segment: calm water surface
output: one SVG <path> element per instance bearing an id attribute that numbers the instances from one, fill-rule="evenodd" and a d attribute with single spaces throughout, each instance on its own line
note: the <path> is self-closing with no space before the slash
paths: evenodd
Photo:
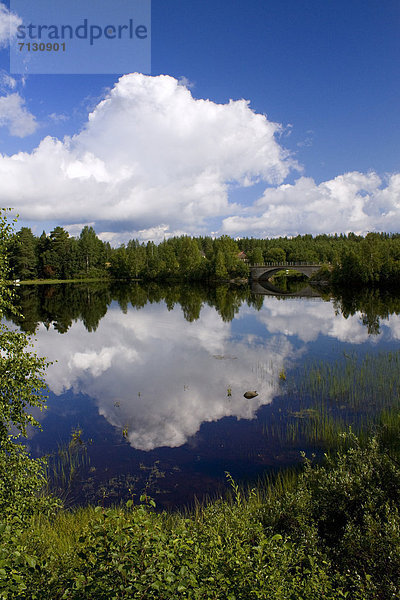
<path id="1" fill-rule="evenodd" d="M 317 448 L 305 439 L 290 439 L 283 431 L 286 415 L 305 418 L 295 410 L 300 380 L 304 377 L 304 366 L 339 362 L 348 356 L 357 357 L 400 349 L 400 317 L 396 312 L 399 301 L 367 294 L 358 303 L 351 299 L 343 302 L 324 297 L 283 297 L 255 294 L 248 288 L 233 289 L 225 286 L 208 290 L 192 286 L 183 287 L 79 285 L 20 287 L 18 291 L 26 320 L 18 325 L 34 333 L 36 350 L 54 363 L 48 368 L 47 379 L 50 392 L 47 411 L 39 416 L 44 432 L 32 431 L 27 444 L 34 455 L 42 455 L 67 446 L 74 431 L 85 464 L 79 471 L 68 493 L 69 503 L 89 501 L 118 502 L 147 489 L 161 507 L 182 506 L 206 495 L 216 496 L 226 487 L 226 470 L 237 480 L 252 482 L 264 474 L 300 460 L 300 450 L 313 451 Z M 244 392 L 256 389 L 258 396 L 246 400 Z"/>

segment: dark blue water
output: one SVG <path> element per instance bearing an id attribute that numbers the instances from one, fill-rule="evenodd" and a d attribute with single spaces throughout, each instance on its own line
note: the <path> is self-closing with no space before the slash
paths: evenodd
<path id="1" fill-rule="evenodd" d="M 400 317 L 394 313 L 380 320 L 378 333 L 370 334 L 360 311 L 345 319 L 332 301 L 320 298 L 280 298 L 269 296 L 254 298 L 232 296 L 212 302 L 200 296 L 192 299 L 189 308 L 183 302 L 143 297 L 141 303 L 116 301 L 108 291 L 107 300 L 89 330 L 82 317 L 64 317 L 68 326 L 60 324 L 64 308 L 47 307 L 46 321 L 36 312 L 35 349 L 53 362 L 47 373 L 49 392 L 48 410 L 40 417 L 44 432 L 31 432 L 28 443 L 33 455 L 42 455 L 68 445 L 75 430 L 87 462 L 77 475 L 69 493 L 68 502 L 117 502 L 147 490 L 161 507 L 182 506 L 206 495 L 216 496 L 226 488 L 226 470 L 237 480 L 253 482 L 264 474 L 300 460 L 300 445 L 285 443 L 267 432 L 265 424 L 285 408 L 285 382 L 282 372 L 289 378 L 301 364 L 311 360 L 336 361 L 346 352 L 366 353 L 400 349 Z M 81 286 L 73 294 L 85 296 L 86 309 L 90 308 L 87 291 Z M 243 395 L 248 390 L 257 390 L 257 397 L 246 399 Z M 102 290 L 95 293 L 97 305 L 101 304 Z M 41 289 L 41 303 L 50 302 Z"/>

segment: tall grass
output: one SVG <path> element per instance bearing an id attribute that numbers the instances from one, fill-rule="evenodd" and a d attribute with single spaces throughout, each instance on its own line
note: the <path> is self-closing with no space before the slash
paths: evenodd
<path id="1" fill-rule="evenodd" d="M 343 353 L 343 357 L 334 362 L 318 361 L 314 360 L 286 373 L 286 379 L 281 382 L 281 388 L 284 394 L 280 404 L 280 410 L 275 410 L 263 421 L 263 432 L 268 438 L 273 439 L 284 445 L 300 446 L 305 443 L 317 447 L 337 447 L 342 441 L 341 433 L 350 427 L 360 435 L 368 435 L 380 422 L 382 413 L 386 411 L 387 415 L 396 414 L 391 410 L 400 407 L 400 351 L 360 355 L 354 353 Z"/>
<path id="2" fill-rule="evenodd" d="M 90 462 L 87 452 L 87 447 L 82 438 L 82 430 L 75 428 L 71 435 L 71 439 L 68 444 L 59 444 L 58 449 L 53 453 L 47 456 L 45 471 L 46 481 L 46 485 L 43 491 L 44 495 L 54 495 L 61 499 L 66 506 L 73 505 L 77 499 L 75 493 L 76 487 L 82 473 L 88 466 Z"/>

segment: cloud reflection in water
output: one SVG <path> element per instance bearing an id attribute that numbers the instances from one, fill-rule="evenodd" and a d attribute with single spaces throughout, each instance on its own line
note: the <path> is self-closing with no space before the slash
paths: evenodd
<path id="1" fill-rule="evenodd" d="M 95 399 L 99 411 L 113 426 L 125 431 L 132 447 L 142 450 L 150 450 L 162 446 L 179 447 L 198 431 L 203 422 L 219 420 L 227 415 L 251 420 L 261 405 L 271 402 L 278 389 L 280 370 L 298 353 L 302 353 L 308 345 L 322 335 L 344 342 L 361 343 L 368 339 L 368 333 L 357 314 L 346 319 L 336 313 L 332 304 L 321 300 L 293 299 L 283 301 L 269 296 L 258 313 L 244 304 L 233 322 L 223 322 L 214 308 L 204 306 L 199 320 L 192 322 L 186 321 L 179 307 L 168 311 L 164 303 L 149 304 L 139 311 L 130 307 L 125 315 L 116 304 L 111 306 L 94 334 L 87 332 L 81 321 L 76 323 L 62 337 L 53 329 L 47 330 L 40 325 L 37 335 L 38 352 L 56 361 L 49 369 L 47 379 L 50 389 L 57 395 L 70 388 L 76 393 L 86 394 Z M 246 319 L 257 319 L 257 332 L 249 334 Z M 257 390 L 258 396 L 247 401 L 242 395 L 248 390 Z M 385 328 L 390 328 L 390 322 L 385 320 Z"/>
<path id="2" fill-rule="evenodd" d="M 83 393 L 95 398 L 100 413 L 114 426 L 127 431 L 130 444 L 136 449 L 149 450 L 162 446 L 176 447 L 182 445 L 197 432 L 203 422 L 218 420 L 226 416 L 251 419 L 260 406 L 271 401 L 277 390 L 279 372 L 291 350 L 290 344 L 280 335 L 265 340 L 257 336 L 232 336 L 232 323 L 223 322 L 213 308 L 204 308 L 198 321 L 192 323 L 186 322 L 179 308 L 168 312 L 164 304 L 150 305 L 139 311 L 131 309 L 125 315 L 116 307 L 111 308 L 101 322 L 95 334 L 88 333 L 79 321 L 62 338 L 55 330 L 46 331 L 42 325 L 37 332 L 38 350 L 57 362 L 49 368 L 47 380 L 51 390 L 58 395 L 71 387 L 75 393 Z M 248 390 L 257 390 L 258 396 L 249 401 L 242 396 Z"/>

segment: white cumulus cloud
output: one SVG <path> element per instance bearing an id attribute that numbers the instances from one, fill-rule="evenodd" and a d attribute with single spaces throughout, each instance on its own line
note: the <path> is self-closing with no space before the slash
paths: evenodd
<path id="1" fill-rule="evenodd" d="M 0 97 L 0 127 L 5 126 L 7 127 L 11 135 L 22 138 L 35 132 L 37 128 L 37 123 L 34 117 L 26 108 L 24 99 L 17 93 L 14 93 Z"/>
<path id="2" fill-rule="evenodd" d="M 124 222 L 131 230 L 140 231 L 168 225 L 171 230 L 199 230 L 208 218 L 235 214 L 235 206 L 228 203 L 229 184 L 247 185 L 260 180 L 270 184 L 281 184 L 295 163 L 275 139 L 281 129 L 280 125 L 269 121 L 266 116 L 253 112 L 246 100 L 232 101 L 222 106 L 209 100 L 195 99 L 186 87 L 170 76 L 149 77 L 137 73 L 123 76 L 105 98 L 93 110 L 83 131 L 62 141 L 46 137 L 33 152 L 1 157 L 0 162 L 0 202 L 15 206 L 24 219 L 38 220 L 53 219 L 66 223 L 90 221 Z"/>
<path id="3" fill-rule="evenodd" d="M 278 141 L 284 139 L 284 127 L 255 112 L 244 99 L 221 105 L 208 100 L 194 98 L 185 81 L 162 75 L 155 77 L 135 73 L 123 76 L 91 112 L 83 131 L 62 140 L 46 136 L 32 152 L 0 156 L 0 205 L 14 207 L 25 221 L 49 222 L 70 225 L 91 223 L 102 237 L 116 245 L 131 238 L 160 240 L 175 234 L 227 233 L 233 236 L 269 236 L 344 232 L 393 231 L 400 229 L 400 172 L 382 177 L 375 173 L 349 172 L 320 183 L 304 176 L 289 184 L 284 182 L 291 170 L 301 170 L 293 158 Z M 35 131 L 36 123 L 17 92 L 0 98 L 0 125 L 7 126 L 13 135 L 24 136 Z M 266 188 L 261 198 L 255 195 L 253 203 L 246 206 L 230 199 L 231 189 L 263 182 Z"/>
<path id="4" fill-rule="evenodd" d="M 0 71 L 0 89 L 3 91 L 11 89 L 15 89 L 17 85 L 17 83 L 16 79 L 11 76 L 5 71 Z"/>
<path id="5" fill-rule="evenodd" d="M 22 22 L 21 18 L 15 14 L 9 11 L 9 9 L 4 4 L 0 2 L 0 48 L 6 46 L 11 38 L 15 36 L 17 32 L 17 28 Z"/>
<path id="6" fill-rule="evenodd" d="M 295 235 L 299 233 L 318 233 L 353 232 L 363 234 L 369 231 L 398 231 L 400 227 L 400 173 L 388 176 L 385 182 L 375 173 L 349 172 L 317 185 L 313 179 L 308 177 L 301 177 L 293 184 L 285 184 L 266 189 L 263 195 L 251 208 L 243 210 L 241 214 L 224 218 L 222 232 L 234 235 L 245 234 L 259 236 Z"/>

